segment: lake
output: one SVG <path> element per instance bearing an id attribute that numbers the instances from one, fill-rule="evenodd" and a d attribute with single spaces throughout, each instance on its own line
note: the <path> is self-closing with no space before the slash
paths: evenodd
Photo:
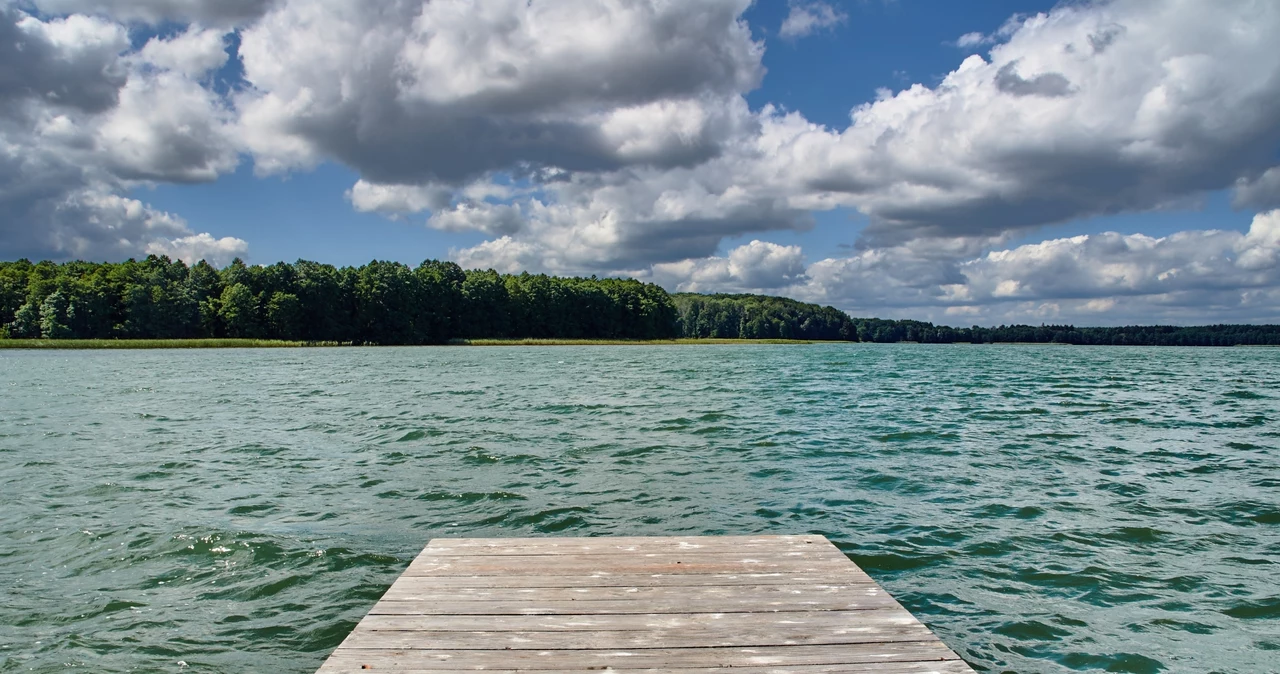
<path id="1" fill-rule="evenodd" d="M 430 538 L 445 536 L 500 536 L 824 533 L 980 671 L 1274 672 L 1280 647 L 1280 349 L 821 344 L 811 345 L 476 347 L 0 352 L 0 670 L 60 671 L 89 665 L 101 671 L 314 671 Z"/>

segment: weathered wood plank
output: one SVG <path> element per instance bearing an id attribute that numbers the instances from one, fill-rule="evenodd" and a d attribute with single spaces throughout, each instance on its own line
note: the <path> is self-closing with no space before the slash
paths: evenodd
<path id="1" fill-rule="evenodd" d="M 839 550 L 822 536 L 778 536 L 668 537 L 659 538 L 637 537 L 563 538 L 461 539 L 434 538 L 426 547 L 434 556 L 456 554 L 473 556 L 488 555 L 569 554 L 611 554 L 631 552 L 661 553 L 666 552 L 727 552 L 734 553 L 754 551 L 782 552 L 812 550 Z"/>
<path id="2" fill-rule="evenodd" d="M 612 575 L 631 574 L 708 574 L 776 572 L 789 573 L 822 573 L 848 570 L 850 565 L 847 559 L 790 559 L 761 555 L 704 554 L 690 555 L 671 554 L 647 555 L 620 554 L 616 555 L 549 555 L 476 557 L 454 556 L 418 556 L 405 571 L 405 576 L 464 576 L 487 575 L 506 576 L 559 575 L 574 576 L 607 573 Z"/>
<path id="3" fill-rule="evenodd" d="M 331 656 L 320 672 L 385 670 L 397 672 L 538 671 L 548 674 L 608 669 L 703 674 L 736 672 L 814 674 L 845 672 L 972 674 L 963 662 L 824 537 L 782 536 L 555 539 L 438 539 L 431 542 Z"/>
<path id="4" fill-rule="evenodd" d="M 649 649 L 621 650 L 518 650 L 495 652 L 491 650 L 385 650 L 339 649 L 329 660 L 337 667 L 358 667 L 364 664 L 379 663 L 378 669 L 441 670 L 471 670 L 492 667 L 503 667 L 527 670 L 588 669 L 665 669 L 679 667 L 789 667 L 850 664 L 880 664 L 910 662 L 936 663 L 957 660 L 956 656 L 938 640 L 909 642 L 854 644 L 830 646 L 795 646 L 739 648 Z"/>
<path id="5" fill-rule="evenodd" d="M 648 629 L 636 631 L 525 632 L 505 631 L 478 631 L 472 632 L 355 630 L 341 647 L 403 650 L 416 648 L 474 650 L 536 650 L 680 648 L 782 646 L 789 645 L 827 645 L 931 640 L 935 638 L 922 624 L 904 625 L 873 625 L 842 628 L 784 630 L 772 628 L 729 633 L 723 630 L 689 628 L 677 630 Z"/>
<path id="6" fill-rule="evenodd" d="M 961 661 L 950 660 L 934 662 L 884 662 L 852 664 L 782 666 L 748 667 L 681 668 L 665 667 L 661 668 L 614 670 L 627 672 L 631 674 L 862 674 L 971 674 L 972 670 Z M 381 660 L 376 659 L 369 663 L 338 665 L 327 664 L 320 670 L 321 674 L 335 674 L 341 672 L 368 674 L 368 670 L 391 671 L 400 674 L 471 674 L 477 671 L 484 671 L 490 674 L 514 674 L 521 672 L 537 671 L 543 674 L 582 674 L 592 672 L 611 671 L 594 668 L 534 670 L 523 669 L 407 669 L 383 664 Z"/>
<path id="7" fill-rule="evenodd" d="M 441 587 L 438 579 L 429 577 L 403 577 L 396 581 L 383 597 L 383 602 L 413 600 L 440 602 L 537 602 L 560 601 L 586 602 L 624 600 L 642 606 L 649 602 L 678 600 L 701 601 L 755 600 L 768 601 L 783 599 L 802 601 L 831 598 L 889 597 L 888 593 L 871 581 L 835 585 L 827 584 L 763 585 L 720 585 L 621 587 L 610 586 L 497 588 L 489 587 Z"/>
<path id="8" fill-rule="evenodd" d="M 502 631 L 507 632 L 556 631 L 630 631 L 691 630 L 709 632 L 718 631 L 744 633 L 751 631 L 769 631 L 780 634 L 798 630 L 847 633 L 855 626 L 858 630 L 871 627 L 922 626 L 906 611 L 898 607 L 860 611 L 855 615 L 840 611 L 785 613 L 666 613 L 582 615 L 411 615 L 370 613 L 359 623 L 360 629 L 432 632 Z"/>
<path id="9" fill-rule="evenodd" d="M 597 601 L 557 600 L 538 602 L 405 600 L 383 599 L 370 611 L 370 615 L 589 615 L 605 614 L 736 613 L 817 612 L 898 608 L 897 602 L 884 593 L 861 597 L 813 598 L 806 599 L 790 598 L 770 601 L 756 597 L 722 598 L 707 600 L 652 600 L 641 602 L 626 599 Z"/>
<path id="10" fill-rule="evenodd" d="M 778 572 L 756 573 L 684 574 L 649 573 L 645 574 L 625 574 L 603 573 L 579 576 L 521 576 L 517 575 L 457 576 L 417 576 L 429 579 L 440 588 L 565 588 L 588 587 L 657 587 L 767 585 L 773 584 L 788 585 L 811 583 L 820 584 L 832 583 L 847 584 L 871 581 L 857 567 L 823 573 L 788 573 Z M 407 580 L 411 576 L 401 576 Z"/>
<path id="11" fill-rule="evenodd" d="M 583 560 L 593 560 L 599 563 L 608 563 L 612 558 L 631 559 L 642 559 L 671 557 L 677 559 L 734 559 L 767 558 L 773 560 L 819 560 L 843 563 L 849 559 L 834 546 L 808 546 L 785 549 L 754 549 L 684 550 L 678 549 L 635 551 L 625 549 L 615 550 L 599 550 L 580 552 L 568 550 L 553 552 L 533 548 L 509 551 L 502 554 L 486 554 L 472 555 L 449 549 L 438 550 L 430 547 L 424 548 L 418 556 L 423 557 L 476 560 L 491 564 L 498 564 L 514 559 L 542 558 L 552 560 L 574 559 Z"/>

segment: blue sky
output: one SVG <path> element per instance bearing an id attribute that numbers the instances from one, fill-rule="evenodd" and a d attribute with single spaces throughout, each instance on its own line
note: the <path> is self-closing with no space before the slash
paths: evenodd
<path id="1" fill-rule="evenodd" d="M 154 253 L 224 263 L 236 254 L 256 264 L 303 258 L 347 266 L 383 258 L 414 264 L 431 257 L 508 271 L 638 276 L 675 290 L 764 292 L 831 304 L 858 314 L 921 318 L 952 324 L 1057 321 L 1086 323 L 1276 321 L 1280 302 L 1280 125 L 1280 59 L 1270 44 L 1280 10 L 1269 2 L 1022 2 L 707 0 L 686 3 L 522 2 L 511 0 L 310 4 L 294 0 L 26 0 L 5 5 L 5 34 L 31 79 L 1 89 L 0 137 L 11 150 L 0 171 L 13 187 L 0 191 L 0 256 L 113 259 Z"/>

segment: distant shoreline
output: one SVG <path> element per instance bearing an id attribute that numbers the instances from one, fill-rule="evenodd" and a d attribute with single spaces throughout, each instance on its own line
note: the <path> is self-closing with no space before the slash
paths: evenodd
<path id="1" fill-rule="evenodd" d="M 0 339 L 0 349 L 58 350 L 145 349 L 267 348 L 296 348 L 378 346 L 336 342 L 317 342 L 224 338 L 220 339 L 195 338 L 185 339 Z M 821 343 L 809 340 L 689 338 L 665 340 L 548 339 L 529 339 L 456 339 L 444 344 L 419 346 L 589 346 L 716 345 L 775 345 L 780 344 L 795 345 Z M 392 346 L 414 346 L 410 345 L 387 345 Z"/>
<path id="2" fill-rule="evenodd" d="M 182 339 L 0 339 L 0 350 L 100 350 L 296 348 L 367 347 L 377 348 L 384 345 L 323 342 L 225 338 L 194 338 Z M 734 338 L 683 338 L 663 340 L 553 339 L 522 338 L 518 339 L 455 339 L 444 344 L 424 345 L 385 345 L 390 346 L 473 346 L 477 347 L 548 346 L 657 346 L 704 345 L 801 345 L 824 344 L 884 344 L 875 342 L 859 342 L 839 340 L 738 339 Z M 951 342 L 925 345 L 962 346 L 1162 346 L 1158 345 L 1089 345 L 1049 342 L 992 342 L 986 343 Z M 1236 348 L 1240 347 L 1279 348 L 1278 346 L 1238 344 L 1213 346 L 1170 346 L 1174 348 Z M 923 344 L 915 341 L 901 341 L 890 344 Z"/>

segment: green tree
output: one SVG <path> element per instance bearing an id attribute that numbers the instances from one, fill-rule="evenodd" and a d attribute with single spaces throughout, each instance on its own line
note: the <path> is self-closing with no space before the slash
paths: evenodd
<path id="1" fill-rule="evenodd" d="M 258 337 L 257 299 L 244 283 L 236 283 L 225 288 L 219 300 L 219 316 L 228 336 L 239 338 Z"/>
<path id="2" fill-rule="evenodd" d="M 63 339 L 73 336 L 71 330 L 68 326 L 68 313 L 69 303 L 67 298 L 60 290 L 56 290 L 45 298 L 40 307 L 40 335 L 46 339 Z"/>
<path id="3" fill-rule="evenodd" d="M 507 288 L 501 276 L 493 269 L 485 271 L 467 271 L 461 286 L 461 310 L 458 323 L 457 332 L 458 337 L 473 338 L 483 337 L 498 338 L 509 336 L 511 332 L 509 309 L 510 298 Z"/>
<path id="4" fill-rule="evenodd" d="M 267 320 L 271 331 L 269 337 L 288 340 L 298 339 L 301 331 L 302 308 L 298 297 L 292 293 L 275 292 L 267 303 Z"/>
<path id="5" fill-rule="evenodd" d="M 9 331 L 10 337 L 20 339 L 41 337 L 41 328 L 39 311 L 31 302 L 26 302 L 19 307 L 15 313 L 14 319 L 9 325 Z"/>

